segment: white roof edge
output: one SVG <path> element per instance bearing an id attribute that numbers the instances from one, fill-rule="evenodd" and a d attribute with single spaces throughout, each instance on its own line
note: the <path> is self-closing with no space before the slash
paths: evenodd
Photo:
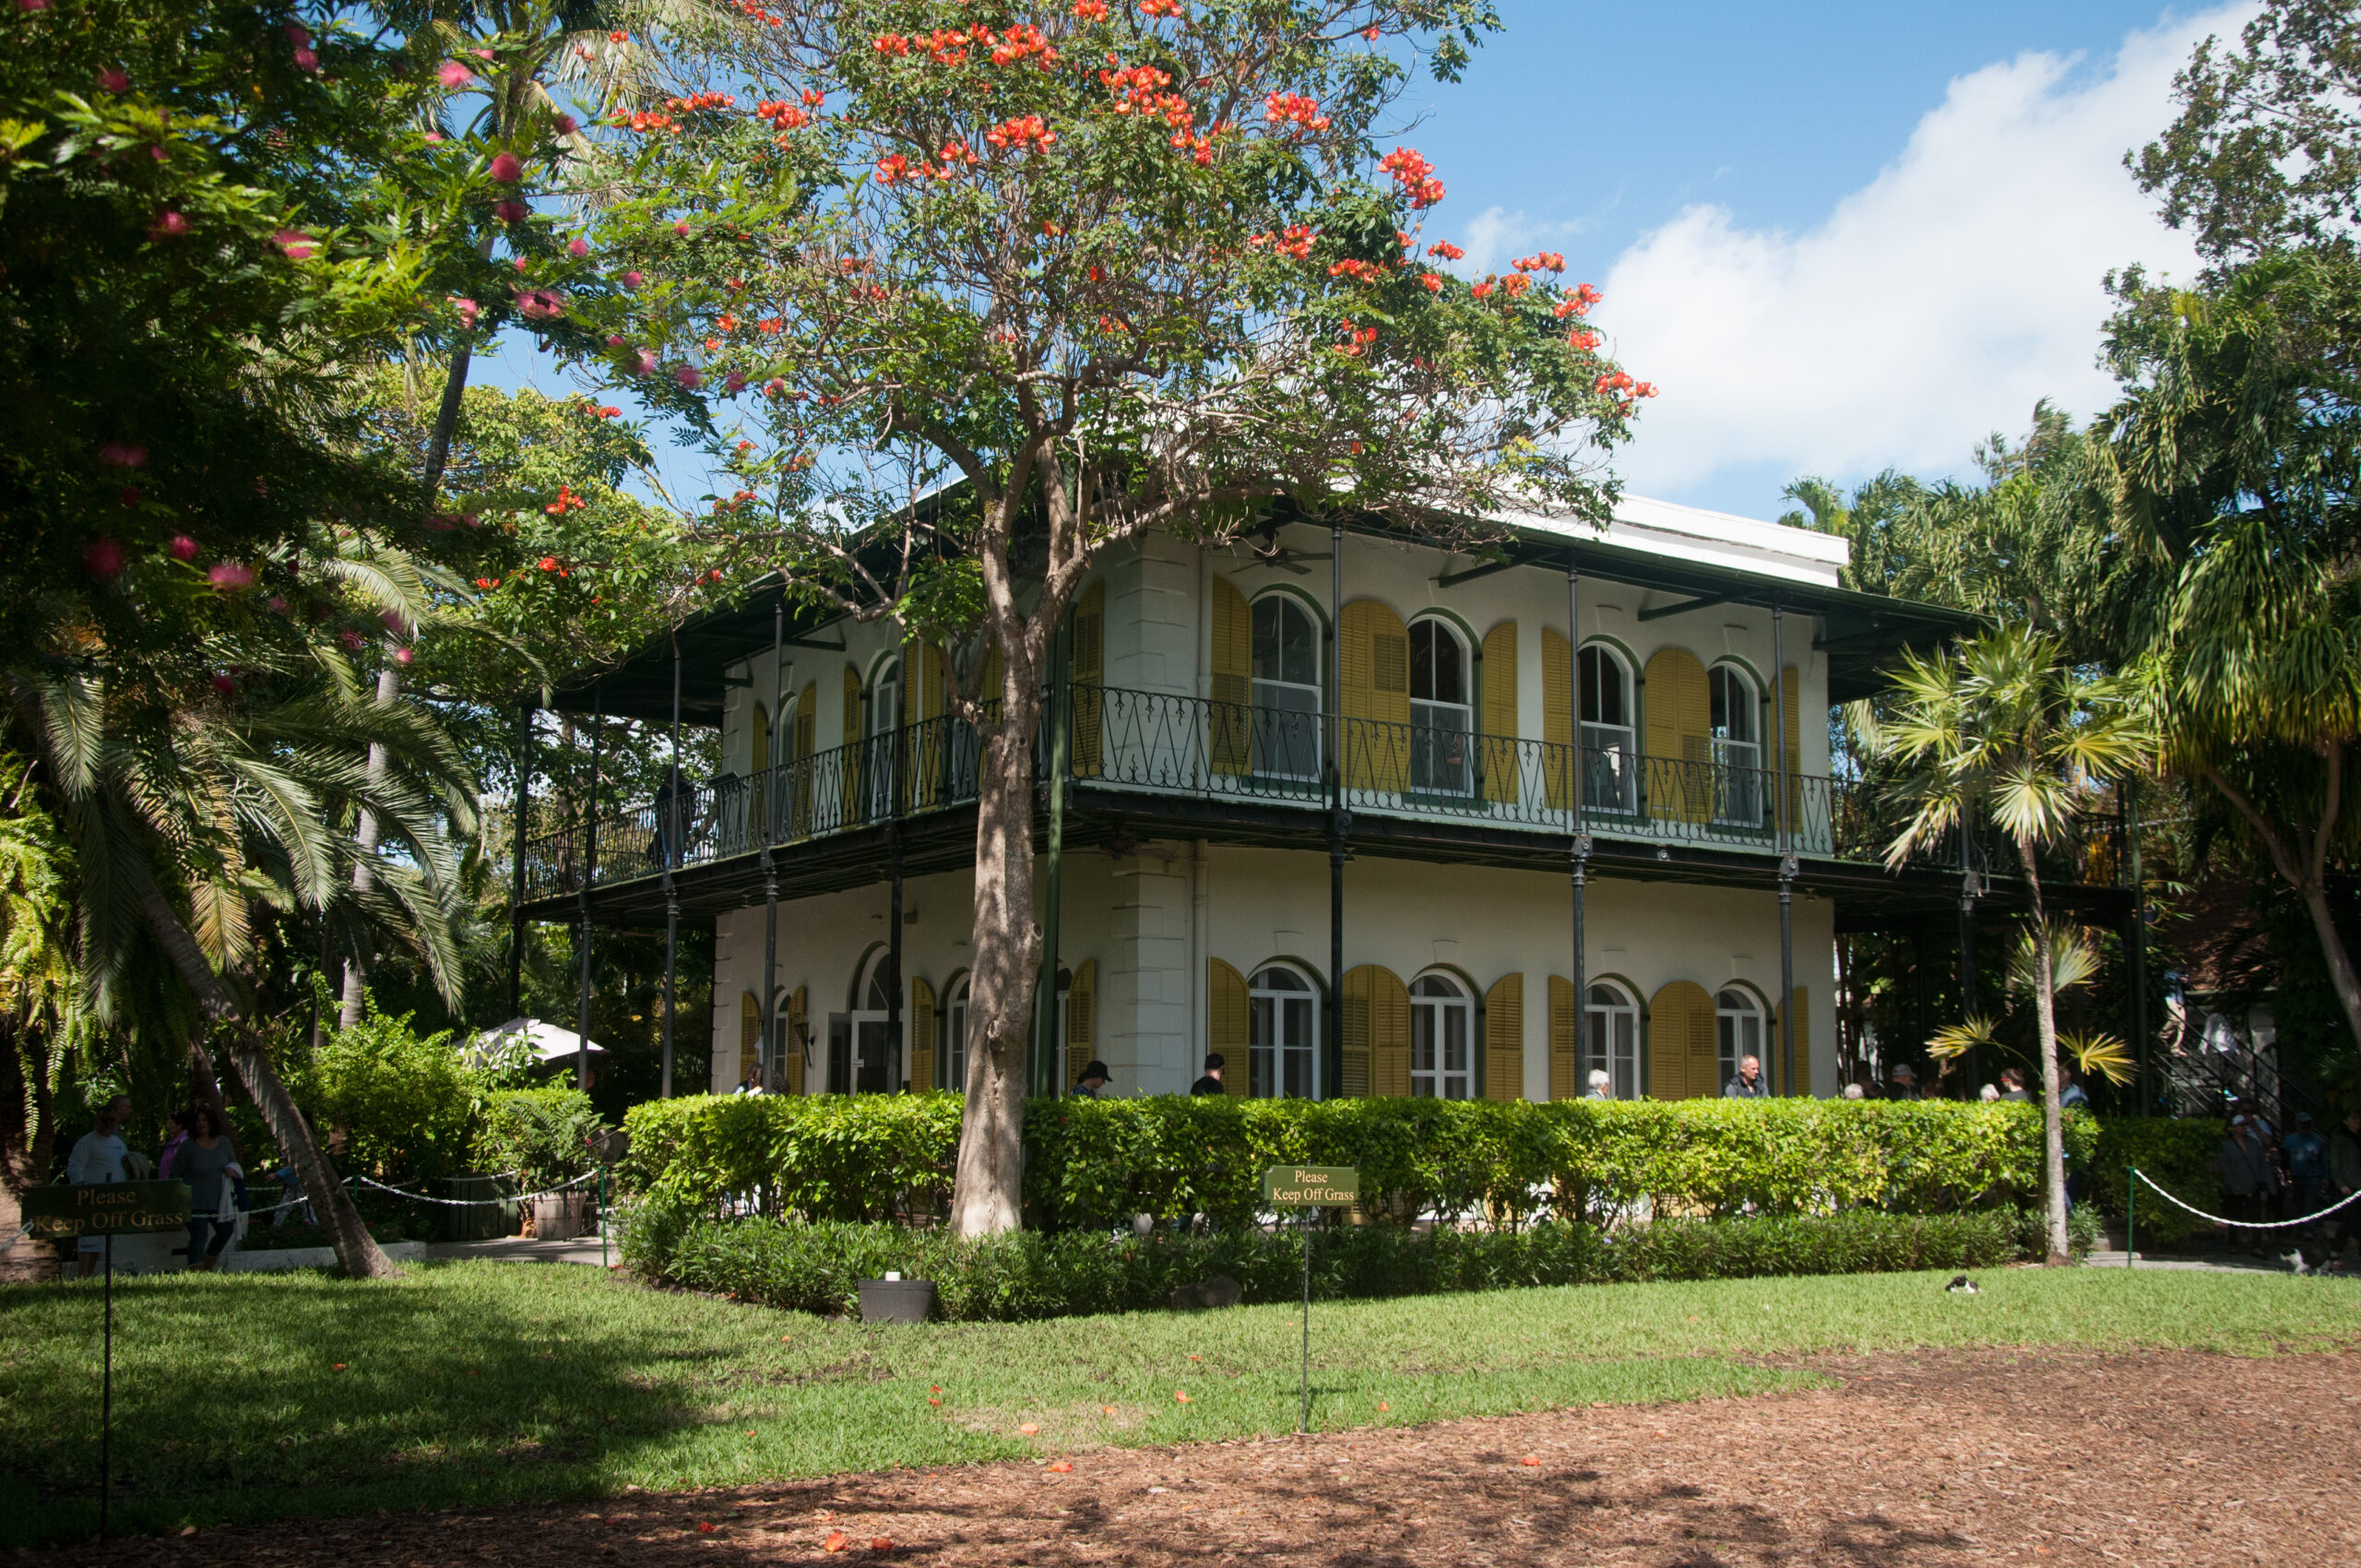
<path id="1" fill-rule="evenodd" d="M 1766 577 L 1833 588 L 1841 586 L 1841 572 L 1850 560 L 1849 541 L 1840 536 L 1627 493 L 1618 502 L 1611 520 L 1603 533 L 1572 518 L 1524 513 L 1502 519 L 1522 529 L 1572 538 L 1589 538 L 1671 558 L 1753 572 Z"/>

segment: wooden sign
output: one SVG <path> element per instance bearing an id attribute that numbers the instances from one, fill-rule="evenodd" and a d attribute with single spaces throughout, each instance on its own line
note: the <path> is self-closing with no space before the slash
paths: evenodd
<path id="1" fill-rule="evenodd" d="M 1287 1166 L 1267 1170 L 1263 1180 L 1263 1195 L 1275 1206 L 1338 1206 L 1351 1204 L 1358 1198 L 1359 1179 L 1357 1168 Z"/>
<path id="2" fill-rule="evenodd" d="M 190 1220 L 191 1195 L 187 1184 L 175 1181 L 56 1185 L 30 1189 L 22 1195 L 21 1214 L 33 1236 L 58 1241 L 80 1236 L 184 1230 Z"/>

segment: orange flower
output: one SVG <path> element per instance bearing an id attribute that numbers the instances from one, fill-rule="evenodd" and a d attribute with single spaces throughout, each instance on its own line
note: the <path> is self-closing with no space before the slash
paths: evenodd
<path id="1" fill-rule="evenodd" d="M 873 1551 L 884 1552 L 893 1550 L 893 1543 L 890 1538 L 880 1537 L 872 1538 L 869 1543 L 870 1550 Z"/>
<path id="2" fill-rule="evenodd" d="M 1537 1456 L 1526 1456 L 1520 1462 L 1526 1467 L 1538 1467 L 1541 1462 Z"/>
<path id="3" fill-rule="evenodd" d="M 696 1524 L 696 1530 L 702 1534 L 709 1534 L 715 1532 L 716 1526 L 712 1522 L 700 1520 Z"/>
<path id="4" fill-rule="evenodd" d="M 1020 1433 L 1026 1435 L 1033 1435 L 1038 1433 L 1040 1429 L 1037 1423 L 1023 1423 L 1017 1429 Z"/>
<path id="5" fill-rule="evenodd" d="M 1069 1473 L 1074 1469 L 1070 1463 L 1062 1460 L 1052 1464 L 1046 1468 L 1051 1473 Z"/>
<path id="6" fill-rule="evenodd" d="M 1456 260 L 1464 257 L 1465 252 L 1454 244 L 1447 241 L 1440 242 L 1430 247 L 1429 254 L 1448 260 Z"/>
<path id="7" fill-rule="evenodd" d="M 1174 1396 L 1176 1402 L 1184 1404 L 1192 1402 L 1192 1397 L 1185 1391 L 1176 1390 Z"/>
<path id="8" fill-rule="evenodd" d="M 823 1543 L 824 1550 L 832 1553 L 841 1552 L 849 1545 L 849 1538 L 843 1531 L 839 1530 L 831 1533 Z"/>

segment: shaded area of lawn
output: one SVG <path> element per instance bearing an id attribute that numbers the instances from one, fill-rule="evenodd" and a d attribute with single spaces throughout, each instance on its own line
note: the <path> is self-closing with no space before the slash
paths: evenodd
<path id="1" fill-rule="evenodd" d="M 125 1282 L 117 1291 L 117 1519 L 136 1531 L 279 1516 L 494 1504 L 697 1486 L 1287 1431 L 1295 1425 L 1299 1325 L 1291 1308 L 912 1328 L 860 1325 L 649 1289 L 581 1267 L 474 1262 L 419 1267 L 397 1283 L 348 1283 L 315 1275 L 166 1277 Z M 1810 1380 L 1758 1360 L 1821 1349 L 1971 1346 L 2178 1347 L 2244 1353 L 2345 1348 L 2361 1339 L 2361 1286 L 2283 1277 L 2013 1270 L 1985 1276 L 1983 1295 L 1949 1296 L 1926 1274 L 1585 1288 L 1314 1306 L 1315 1425 L 1384 1425 L 1601 1402 L 1626 1403 L 1761 1392 Z M 99 1304 L 95 1289 L 53 1285 L 0 1288 L 0 1543 L 87 1535 L 96 1522 Z"/>

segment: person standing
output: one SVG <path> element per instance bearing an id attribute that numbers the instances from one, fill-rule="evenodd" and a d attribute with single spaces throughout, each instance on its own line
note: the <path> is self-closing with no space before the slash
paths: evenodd
<path id="1" fill-rule="evenodd" d="M 191 1116 L 187 1111 L 173 1111 L 168 1117 L 168 1136 L 160 1153 L 156 1168 L 156 1180 L 171 1180 L 176 1155 L 188 1137 Z"/>
<path id="2" fill-rule="evenodd" d="M 2060 1110 L 2078 1108 L 2088 1110 L 2090 1104 L 2087 1092 L 2082 1084 L 2078 1070 L 2071 1066 L 2060 1063 L 2059 1074 L 2064 1085 L 2059 1096 Z"/>
<path id="3" fill-rule="evenodd" d="M 1076 1094 L 1096 1099 L 1101 1099 L 1110 1077 L 1109 1070 L 1103 1062 L 1093 1060 L 1085 1068 L 1076 1085 Z"/>
<path id="4" fill-rule="evenodd" d="M 2265 1146 L 2249 1118 L 2242 1114 L 2233 1118 L 2217 1158 L 2224 1189 L 2229 1199 L 2227 1213 L 2231 1218 L 2253 1222 L 2263 1221 L 2274 1178 Z M 2253 1255 L 2261 1256 L 2260 1231 L 2248 1231 Z"/>
<path id="5" fill-rule="evenodd" d="M 1191 1092 L 1192 1096 L 1217 1096 L 1227 1093 L 1223 1081 L 1226 1061 L 1221 1053 L 1211 1053 L 1205 1058 L 1204 1074 L 1192 1086 Z"/>
<path id="6" fill-rule="evenodd" d="M 1916 1075 L 1911 1064 L 1905 1062 L 1897 1063 L 1892 1070 L 1890 1086 L 1883 1098 L 1894 1100 L 1916 1100 L 1921 1097 Z"/>
<path id="7" fill-rule="evenodd" d="M 1587 1075 L 1588 1091 L 1584 1098 L 1596 1100 L 1608 1100 L 1613 1098 L 1610 1091 L 1611 1079 L 1607 1070 L 1595 1068 Z"/>
<path id="8" fill-rule="evenodd" d="M 2281 1145 L 2292 1187 L 2296 1215 L 2311 1215 L 2325 1206 L 2323 1200 L 2328 1176 L 2328 1140 L 2318 1132 L 2310 1111 L 2297 1111 L 2294 1129 Z"/>
<path id="9" fill-rule="evenodd" d="M 185 1182 L 192 1192 L 188 1229 L 188 1268 L 193 1271 L 212 1271 L 235 1230 L 235 1221 L 219 1218 L 227 1188 L 229 1170 L 237 1157 L 218 1112 L 209 1105 L 199 1103 L 191 1113 L 190 1136 L 179 1150 L 175 1162 L 175 1179 Z"/>
<path id="10" fill-rule="evenodd" d="M 2026 1088 L 2025 1075 L 2022 1069 L 2012 1066 L 2004 1069 L 2000 1077 L 2001 1092 L 1999 1098 L 2005 1101 L 2016 1103 L 2028 1103 L 2031 1098 Z"/>
<path id="11" fill-rule="evenodd" d="M 1723 1097 L 1736 1099 L 1756 1099 L 1768 1097 L 1767 1087 L 1762 1080 L 1759 1057 L 1746 1054 L 1739 1062 L 1737 1075 L 1726 1086 Z"/>
<path id="12" fill-rule="evenodd" d="M 85 1185 L 124 1182 L 127 1179 L 125 1164 L 128 1150 L 118 1130 L 132 1111 L 129 1097 L 117 1094 L 98 1109 L 91 1130 L 76 1142 L 69 1153 L 65 1180 L 68 1185 Z M 87 1278 L 96 1271 L 105 1246 L 104 1237 L 85 1235 L 77 1241 L 77 1277 Z"/>

